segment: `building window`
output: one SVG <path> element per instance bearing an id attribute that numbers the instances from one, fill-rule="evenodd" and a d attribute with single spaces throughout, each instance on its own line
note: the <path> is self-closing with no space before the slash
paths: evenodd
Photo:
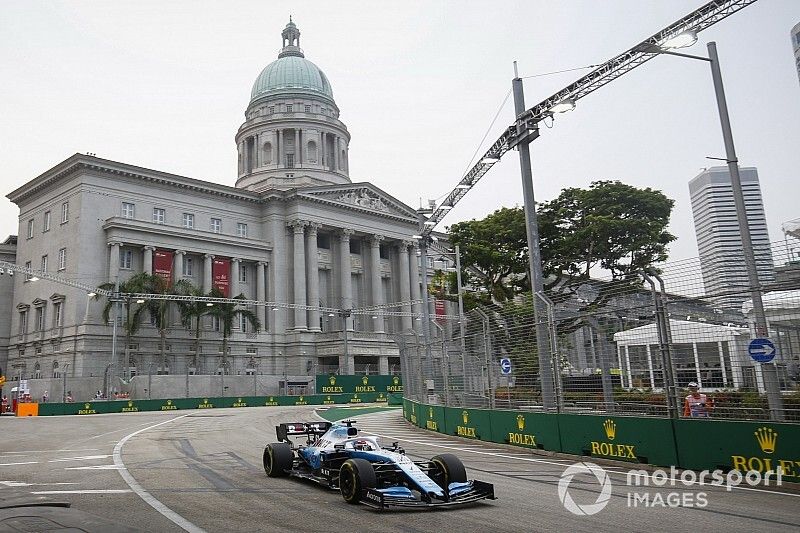
<path id="1" fill-rule="evenodd" d="M 221 233 L 222 227 L 222 223 L 221 219 L 217 218 L 211 218 L 211 224 L 210 222 L 211 231 L 214 233 Z"/>
<path id="2" fill-rule="evenodd" d="M 190 277 L 194 276 L 193 275 L 193 259 L 191 258 L 185 258 L 183 264 L 183 276 Z"/>
<path id="3" fill-rule="evenodd" d="M 66 267 L 66 248 L 61 248 L 58 253 L 58 269 L 63 271 Z"/>
<path id="4" fill-rule="evenodd" d="M 135 216 L 135 204 L 127 202 L 122 202 L 122 217 L 128 219 L 133 219 Z"/>
<path id="5" fill-rule="evenodd" d="M 293 112 L 293 105 L 291 104 L 287 104 L 286 107 L 286 112 L 289 113 Z"/>
<path id="6" fill-rule="evenodd" d="M 21 310 L 19 317 L 19 334 L 24 335 L 27 331 L 27 324 L 28 310 Z M 25 351 L 22 351 L 23 356 Z"/>
<path id="7" fill-rule="evenodd" d="M 30 219 L 28 222 L 27 231 L 27 238 L 29 239 L 33 238 L 34 228 L 34 219 Z"/>
<path id="8" fill-rule="evenodd" d="M 44 330 L 44 307 L 36 307 L 36 314 L 35 331 L 40 332 Z"/>
<path id="9" fill-rule="evenodd" d="M 221 324 L 220 317 L 218 316 L 212 316 L 212 330 L 217 332 L 221 331 Z"/>
<path id="10" fill-rule="evenodd" d="M 309 105 L 305 105 L 305 112 L 307 113 L 311 113 L 311 106 Z"/>
<path id="11" fill-rule="evenodd" d="M 61 213 L 61 223 L 67 223 L 69 219 L 69 202 L 64 202 L 63 204 L 62 202 Z"/>
<path id="12" fill-rule="evenodd" d="M 47 210 L 44 214 L 43 229 L 43 233 L 48 231 L 50 230 L 51 218 L 51 212 Z"/>
<path id="13" fill-rule="evenodd" d="M 25 276 L 25 281 L 29 281 L 30 280 L 32 276 L 33 275 L 28 272 L 32 269 L 32 262 L 28 260 L 25 264 L 26 271 Z"/>
<path id="14" fill-rule="evenodd" d="M 245 223 L 237 223 L 237 236 L 246 238 L 248 235 L 248 231 L 247 224 Z"/>
<path id="15" fill-rule="evenodd" d="M 268 112 L 269 114 L 273 114 L 275 111 L 275 110 L 274 106 L 269 106 L 268 108 Z"/>
<path id="16" fill-rule="evenodd" d="M 184 228 L 190 229 L 194 229 L 195 225 L 195 219 L 194 214 L 190 213 L 183 213 L 182 220 L 182 224 Z"/>
<path id="17" fill-rule="evenodd" d="M 161 208 L 153 208 L 153 222 L 157 224 L 164 224 L 165 222 L 165 210 Z"/>
<path id="18" fill-rule="evenodd" d="M 247 281 L 247 266 L 245 265 L 241 265 L 239 271 L 239 282 L 244 283 L 248 282 Z"/>
<path id="19" fill-rule="evenodd" d="M 63 302 L 56 302 L 54 305 L 54 317 L 53 326 L 57 328 L 62 325 L 62 314 Z"/>
<path id="20" fill-rule="evenodd" d="M 48 257 L 49 256 L 45 255 L 41 257 L 41 271 L 43 272 L 47 272 L 48 268 Z"/>
<path id="21" fill-rule="evenodd" d="M 132 250 L 121 250 L 120 255 L 120 269 L 131 270 L 132 268 Z"/>
<path id="22" fill-rule="evenodd" d="M 239 324 L 241 332 L 245 333 L 247 332 L 248 322 L 244 315 L 240 314 L 239 315 Z"/>
<path id="23" fill-rule="evenodd" d="M 294 168 L 294 154 L 286 154 L 286 167 L 289 168 Z"/>

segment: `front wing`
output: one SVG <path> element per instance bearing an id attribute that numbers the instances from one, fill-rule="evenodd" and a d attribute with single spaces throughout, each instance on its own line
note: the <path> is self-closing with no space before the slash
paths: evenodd
<path id="1" fill-rule="evenodd" d="M 443 499 L 433 497 L 418 499 L 407 493 L 399 492 L 389 489 L 367 489 L 362 495 L 361 502 L 366 505 L 378 509 L 386 509 L 394 507 L 403 508 L 429 508 L 452 507 L 464 505 L 487 499 L 495 500 L 493 484 L 476 480 L 472 480 L 464 484 L 456 494 L 449 494 Z"/>

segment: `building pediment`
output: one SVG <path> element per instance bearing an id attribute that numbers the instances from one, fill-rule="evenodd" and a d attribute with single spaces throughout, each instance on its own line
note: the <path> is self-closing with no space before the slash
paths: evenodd
<path id="1" fill-rule="evenodd" d="M 338 186 L 330 186 L 315 188 L 308 188 L 298 192 L 298 196 L 325 203 L 339 205 L 346 208 L 369 212 L 382 215 L 410 219 L 416 222 L 417 214 L 413 209 L 376 187 L 368 183 L 357 183 Z"/>

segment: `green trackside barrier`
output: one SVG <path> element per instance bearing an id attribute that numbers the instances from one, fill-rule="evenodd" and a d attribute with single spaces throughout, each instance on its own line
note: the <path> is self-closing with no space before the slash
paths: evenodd
<path id="1" fill-rule="evenodd" d="M 347 375 L 316 375 L 316 390 L 323 394 L 349 394 L 356 393 L 360 394 L 371 393 L 403 393 L 403 388 L 402 381 L 400 376 L 387 375 L 371 375 L 367 376 Z"/>
<path id="2" fill-rule="evenodd" d="M 38 414 L 40 416 L 46 416 L 61 415 L 68 414 L 65 412 L 65 408 L 71 404 L 53 403 L 39 403 Z"/>
<path id="3" fill-rule="evenodd" d="M 559 432 L 557 415 L 551 414 L 510 411 L 489 411 L 491 433 L 489 438 L 492 442 L 508 444 L 534 449 L 542 449 L 552 451 L 561 451 L 561 444 L 559 438 Z"/>
<path id="4" fill-rule="evenodd" d="M 703 419 L 680 419 L 674 421 L 675 434 L 681 466 L 697 470 L 709 469 L 738 470 L 744 474 L 749 471 L 758 471 L 763 475 L 768 471 L 776 472 L 779 466 L 782 470 L 782 476 L 785 481 L 800 482 L 800 425 L 765 422 L 728 421 Z"/>
<path id="5" fill-rule="evenodd" d="M 424 416 L 420 420 L 420 426 L 430 430 L 442 433 L 446 433 L 445 426 L 446 428 L 445 419 L 445 407 L 441 406 L 420 406 L 424 412 Z"/>
<path id="6" fill-rule="evenodd" d="M 481 440 L 491 440 L 492 435 L 490 417 L 490 410 L 474 409 L 450 408 L 445 409 L 445 433 L 453 435 Z"/>
<path id="7" fill-rule="evenodd" d="M 678 465 L 671 419 L 637 417 L 558 414 L 558 420 L 563 452 L 578 455 L 585 455 L 610 459 L 661 465 Z"/>
<path id="8" fill-rule="evenodd" d="M 152 411 L 170 411 L 204 409 L 274 406 L 355 404 L 388 402 L 388 394 L 378 393 L 323 394 L 296 396 L 243 396 L 158 399 L 96 401 L 67 403 L 39 403 L 39 416 L 100 414 L 107 413 L 122 413 Z"/>
<path id="9" fill-rule="evenodd" d="M 408 400 L 404 400 L 404 415 L 407 420 L 411 423 L 418 426 L 418 421 L 422 418 L 418 416 L 418 412 L 420 408 L 418 403 L 413 401 Z"/>
<path id="10" fill-rule="evenodd" d="M 402 393 L 389 393 L 387 396 L 388 399 L 387 404 L 391 406 L 397 406 L 404 405 L 403 396 L 402 398 Z"/>

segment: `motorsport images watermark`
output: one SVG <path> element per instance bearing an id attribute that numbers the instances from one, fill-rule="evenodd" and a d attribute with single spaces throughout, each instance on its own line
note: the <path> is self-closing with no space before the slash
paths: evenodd
<path id="1" fill-rule="evenodd" d="M 702 491 L 682 490 L 668 490 L 668 488 L 690 487 L 695 485 L 725 487 L 727 491 L 743 484 L 753 487 L 758 486 L 769 486 L 772 480 L 777 487 L 782 485 L 783 469 L 769 470 L 763 473 L 755 470 L 748 471 L 744 474 L 738 470 L 725 471 L 721 470 L 707 471 L 679 470 L 672 466 L 669 470 L 657 469 L 650 471 L 632 469 L 625 473 L 626 502 L 628 507 L 656 508 L 661 507 L 690 507 L 703 508 L 708 505 L 708 494 Z M 608 470 L 588 461 L 571 464 L 562 474 L 558 484 L 558 493 L 560 501 L 569 512 L 581 516 L 591 516 L 603 510 L 610 501 L 612 493 L 612 484 Z M 571 485 L 576 475 L 590 475 L 601 488 L 593 503 L 576 503 L 572 493 L 579 494 L 574 488 L 570 491 Z M 594 493 L 594 489 L 586 492 Z M 652 491 L 646 488 L 653 487 Z"/>

